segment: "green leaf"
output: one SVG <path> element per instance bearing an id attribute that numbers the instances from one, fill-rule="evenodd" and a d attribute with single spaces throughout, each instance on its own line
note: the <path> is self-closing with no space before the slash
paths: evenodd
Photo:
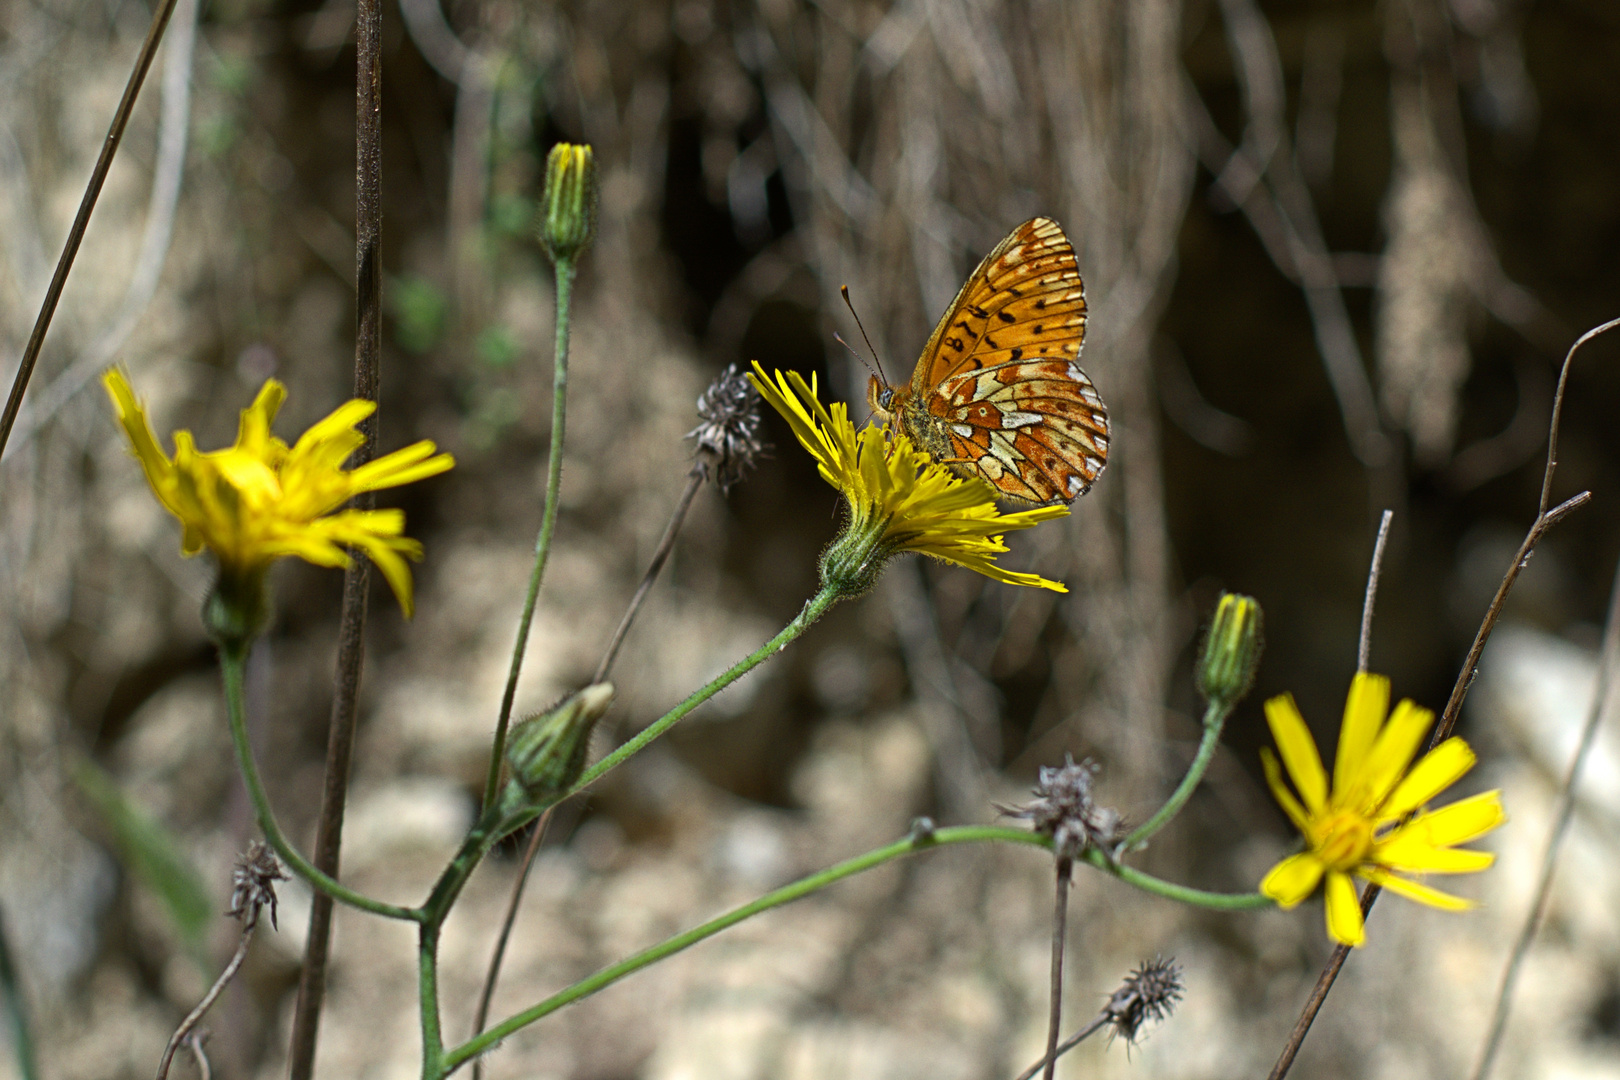
<path id="1" fill-rule="evenodd" d="M 204 949 L 208 928 L 219 914 L 199 872 L 183 851 L 177 837 L 163 825 L 134 806 L 119 789 L 114 779 L 91 761 L 81 758 L 71 766 L 72 779 L 92 804 L 111 833 L 122 863 L 140 883 L 153 892 L 160 900 L 190 952 L 200 960 L 206 955 Z"/>

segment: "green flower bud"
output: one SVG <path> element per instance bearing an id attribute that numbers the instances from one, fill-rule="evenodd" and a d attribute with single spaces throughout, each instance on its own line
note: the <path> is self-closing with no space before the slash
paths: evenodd
<path id="1" fill-rule="evenodd" d="M 852 510 L 844 528 L 822 553 L 818 564 L 823 586 L 835 591 L 841 599 L 852 599 L 870 591 L 895 553 L 893 545 L 884 543 L 886 521 L 861 517 Z"/>
<path id="2" fill-rule="evenodd" d="M 549 152 L 539 215 L 539 239 L 553 262 L 577 257 L 590 243 L 595 231 L 598 191 L 593 151 L 590 146 L 558 143 Z"/>
<path id="3" fill-rule="evenodd" d="M 532 807 L 549 806 L 569 791 L 583 773 L 591 731 L 612 702 L 614 690 L 610 683 L 596 683 L 572 694 L 556 705 L 519 723 L 511 730 L 505 753 L 514 781 L 522 788 Z"/>
<path id="4" fill-rule="evenodd" d="M 1223 593 L 1217 604 L 1211 624 L 1206 634 L 1195 669 L 1195 678 L 1199 692 L 1207 700 L 1230 706 L 1242 698 L 1250 688 L 1263 650 L 1262 611 L 1256 600 L 1239 594 Z"/>

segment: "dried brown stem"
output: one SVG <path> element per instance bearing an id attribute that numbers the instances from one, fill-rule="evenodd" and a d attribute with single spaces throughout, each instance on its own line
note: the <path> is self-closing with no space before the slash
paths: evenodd
<path id="1" fill-rule="evenodd" d="M 175 1054 L 192 1030 L 239 971 L 245 959 L 258 922 L 259 906 L 253 905 L 247 911 L 238 945 L 233 957 L 199 1003 L 183 1020 L 170 1039 L 160 1060 L 156 1073 L 156 1080 L 165 1080 Z M 194 1053 L 200 1053 L 200 1048 L 193 1044 Z"/>
<path id="2" fill-rule="evenodd" d="M 145 77 L 153 60 L 177 0 L 163 0 L 154 9 L 148 31 L 90 177 L 21 359 L 4 410 L 0 414 L 0 457 L 4 454 L 5 446 L 15 423 L 42 346 L 103 185 L 130 118 Z"/>
<path id="3" fill-rule="evenodd" d="M 1016 1080 L 1031 1080 L 1049 1064 L 1068 1052 L 1109 1023 L 1111 1017 L 1106 1009 L 1090 1022 L 1061 1043 L 1045 1058 L 1028 1067 Z"/>
<path id="4" fill-rule="evenodd" d="M 484 1030 L 494 991 L 527 879 L 556 808 L 547 808 L 537 822 L 525 851 L 519 873 L 513 885 L 496 944 L 493 950 L 480 995 L 471 1031 L 475 1036 Z M 474 1059 L 472 1067 L 472 1080 L 482 1080 L 484 1056 Z"/>
<path id="5" fill-rule="evenodd" d="M 1500 616 L 1506 598 L 1544 533 L 1569 513 L 1590 501 L 1590 492 L 1583 492 L 1549 509 L 1551 487 L 1557 465 L 1557 447 L 1562 407 L 1570 369 L 1576 352 L 1591 339 L 1620 325 L 1620 317 L 1586 331 L 1570 348 L 1561 368 L 1548 431 L 1548 452 L 1536 518 L 1499 585 L 1473 641 L 1445 709 L 1428 742 L 1431 748 L 1450 736 L 1455 727 L 1468 690 L 1475 677 L 1480 656 Z M 1350 947 L 1339 945 L 1326 964 L 1268 1080 L 1281 1080 L 1288 1072 L 1314 1020 L 1348 956 Z M 1361 904 L 1364 919 L 1381 890 L 1371 884 L 1362 893 Z"/>
<path id="6" fill-rule="evenodd" d="M 1620 572 L 1617 572 L 1611 595 L 1594 694 L 1577 747 L 1558 797 L 1553 826 L 1547 840 L 1536 890 L 1519 935 L 1504 971 L 1489 1030 L 1473 1080 L 1486 1080 L 1493 1066 L 1504 1032 L 1518 975 L 1545 912 L 1561 846 L 1573 817 L 1578 781 L 1603 719 L 1607 716 L 1610 693 L 1620 666 Z"/>
<path id="7" fill-rule="evenodd" d="M 1389 528 L 1394 512 L 1386 509 L 1382 515 L 1369 571 L 1364 600 L 1358 651 L 1358 671 L 1363 672 L 1369 671 L 1370 657 L 1370 639 L 1375 600 L 1379 583 Z"/>
<path id="8" fill-rule="evenodd" d="M 1069 886 L 1072 875 L 1072 860 L 1060 854 L 1056 863 L 1056 881 L 1049 996 L 1050 1002 L 1048 1041 L 1045 1054 L 1043 1080 L 1053 1080 L 1057 1061 L 1061 1019 L 1063 966 Z"/>
<path id="9" fill-rule="evenodd" d="M 695 496 L 705 481 L 705 472 L 701 466 L 694 466 L 689 476 L 688 482 L 680 498 L 646 572 L 615 632 L 593 676 L 592 683 L 601 683 L 606 680 L 629 629 L 672 551 L 681 526 Z"/>
<path id="10" fill-rule="evenodd" d="M 357 216 L 356 221 L 357 320 L 354 377 L 354 397 L 375 402 L 378 398 L 380 345 L 381 105 L 381 0 L 358 0 L 356 19 L 357 74 L 356 95 Z M 333 877 L 338 876 L 342 827 L 353 751 L 369 578 L 369 561 L 357 551 L 345 572 L 339 639 L 322 804 L 314 851 L 314 866 Z M 330 942 L 332 899 L 318 890 L 312 898 L 310 921 L 289 1052 L 290 1080 L 308 1080 L 312 1074 Z M 359 426 L 367 441 L 354 454 L 353 466 L 371 459 L 377 439 L 377 418 L 375 412 Z M 368 509 L 373 498 L 368 494 L 356 501 Z"/>

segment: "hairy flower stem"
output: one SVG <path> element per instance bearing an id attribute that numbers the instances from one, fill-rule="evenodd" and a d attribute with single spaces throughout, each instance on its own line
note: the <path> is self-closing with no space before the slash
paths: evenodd
<path id="1" fill-rule="evenodd" d="M 570 793 L 578 792 L 642 749 L 698 706 L 751 670 L 779 652 L 813 625 L 842 595 L 836 588 L 823 587 L 785 628 L 758 649 L 741 660 L 610 754 L 585 771 Z"/>
<path id="2" fill-rule="evenodd" d="M 270 845 L 287 865 L 315 888 L 345 904 L 380 916 L 408 921 L 421 921 L 422 915 L 419 910 L 375 900 L 343 885 L 318 869 L 298 853 L 286 839 L 277 822 L 255 763 L 246 727 L 245 712 L 244 677 L 248 646 L 244 644 L 220 646 L 221 666 L 230 730 L 239 768 L 259 825 Z"/>
<path id="3" fill-rule="evenodd" d="M 556 320 L 552 414 L 547 480 L 542 521 L 535 545 L 535 558 L 521 615 L 491 751 L 483 801 L 486 808 L 493 804 L 497 796 L 507 734 L 526 647 L 554 531 L 559 501 L 564 445 L 571 292 L 576 269 L 575 258 L 569 255 L 555 260 Z"/>
<path id="4" fill-rule="evenodd" d="M 1063 962 L 1066 939 L 1066 917 L 1073 864 L 1070 858 L 1060 855 L 1056 861 L 1056 881 L 1051 958 L 1049 997 L 1049 1029 L 1045 1057 L 1044 1080 L 1053 1080 L 1057 1062 L 1057 1047 L 1061 1029 L 1063 970 Z"/>
<path id="5" fill-rule="evenodd" d="M 1039 833 L 1003 826 L 963 826 L 938 829 L 924 834 L 915 834 L 812 874 L 597 972 L 444 1053 L 442 1060 L 445 1075 L 532 1023 L 753 916 L 798 900 L 834 883 L 899 858 L 940 847 L 968 843 L 1005 842 L 1050 849 L 1052 841 Z M 1162 896 L 1219 910 L 1241 910 L 1271 907 L 1273 902 L 1260 894 L 1216 894 L 1174 885 L 1110 863 L 1099 853 L 1094 862 L 1089 851 L 1085 861 L 1133 885 Z"/>
<path id="6" fill-rule="evenodd" d="M 1207 703 L 1203 723 L 1203 735 L 1193 760 L 1181 782 L 1163 806 L 1146 822 L 1128 835 L 1118 849 L 1121 853 L 1141 849 L 1151 837 L 1171 821 L 1181 810 L 1194 792 L 1213 759 L 1226 721 L 1234 704 L 1212 700 Z"/>

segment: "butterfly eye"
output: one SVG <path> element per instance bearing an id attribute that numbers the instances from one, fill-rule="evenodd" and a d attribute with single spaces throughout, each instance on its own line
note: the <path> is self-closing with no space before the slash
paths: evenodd
<path id="1" fill-rule="evenodd" d="M 879 392 L 878 401 L 880 407 L 886 410 L 890 409 L 895 392 L 893 388 L 886 387 Z"/>

